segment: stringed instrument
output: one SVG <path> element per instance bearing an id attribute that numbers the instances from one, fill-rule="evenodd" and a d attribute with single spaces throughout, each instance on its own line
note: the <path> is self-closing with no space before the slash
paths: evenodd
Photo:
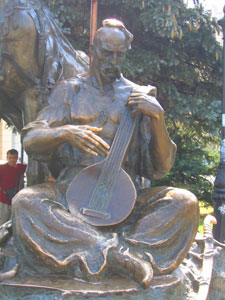
<path id="1" fill-rule="evenodd" d="M 125 155 L 134 131 L 137 120 L 140 116 L 140 112 L 136 114 L 134 120 L 131 116 L 131 110 L 126 106 L 121 121 L 118 128 L 108 156 L 101 162 L 95 164 L 83 169 L 75 176 L 68 189 L 66 195 L 69 209 L 72 214 L 81 218 L 86 222 L 95 226 L 108 226 L 118 224 L 128 217 L 134 206 L 136 199 L 136 189 L 129 175 L 123 170 L 121 166 L 124 160 Z"/>

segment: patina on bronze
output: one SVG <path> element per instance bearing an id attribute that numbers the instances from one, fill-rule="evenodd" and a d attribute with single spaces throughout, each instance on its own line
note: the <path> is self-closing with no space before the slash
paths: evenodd
<path id="1" fill-rule="evenodd" d="M 14 248 L 19 266 L 18 278 L 35 277 L 38 285 L 39 278 L 52 277 L 55 283 L 62 276 L 73 279 L 77 278 L 88 284 L 108 282 L 115 273 L 146 288 L 151 284 L 153 276 L 170 274 L 180 264 L 190 248 L 198 229 L 199 211 L 196 197 L 188 191 L 170 187 L 160 187 L 141 189 L 136 180 L 138 176 L 154 179 L 162 178 L 173 165 L 176 147 L 169 137 L 164 120 L 164 110 L 155 98 L 156 90 L 153 86 L 139 86 L 123 77 L 120 67 L 130 47 L 133 36 L 118 20 L 105 20 L 102 27 L 96 33 L 92 49 L 93 63 L 88 73 L 57 84 L 49 99 L 49 104 L 38 115 L 37 119 L 22 129 L 24 147 L 28 154 L 40 159 L 48 160 L 50 170 L 57 175 L 57 181 L 53 184 L 41 184 L 21 190 L 13 199 L 12 216 Z M 71 213 L 66 199 L 66 191 L 76 175 L 85 168 L 102 162 L 109 154 L 124 113 L 129 108 L 134 118 L 136 114 L 140 114 L 130 142 L 126 141 L 122 147 L 129 147 L 122 157 L 122 166 L 129 175 L 138 194 L 134 208 L 128 217 L 117 225 L 109 226 L 93 226 L 81 218 L 80 211 Z M 120 196 L 121 210 L 126 204 L 123 196 Z M 90 186 L 83 187 L 89 190 Z"/>
<path id="2" fill-rule="evenodd" d="M 47 105 L 50 92 L 57 81 L 74 76 L 79 73 L 87 71 L 88 63 L 88 58 L 85 53 L 79 51 L 75 51 L 52 19 L 49 12 L 43 5 L 41 1 L 23 0 L 25 1 L 13 0 L 6 0 L 1 2 L 0 17 L 0 117 L 4 119 L 8 124 L 14 125 L 19 132 L 28 123 L 35 120 L 39 111 Z M 28 181 L 29 185 L 43 181 L 45 171 L 43 165 L 31 162 L 28 168 Z"/>

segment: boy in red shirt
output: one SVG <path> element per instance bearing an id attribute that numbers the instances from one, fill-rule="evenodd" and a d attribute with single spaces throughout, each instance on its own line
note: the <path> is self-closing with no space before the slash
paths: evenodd
<path id="1" fill-rule="evenodd" d="M 11 215 L 11 202 L 14 195 L 19 191 L 21 179 L 26 170 L 26 166 L 25 164 L 17 163 L 18 155 L 18 154 L 17 150 L 13 149 L 7 151 L 7 163 L 2 165 L 0 165 L 0 225 L 4 224 L 6 222 L 10 219 Z"/>

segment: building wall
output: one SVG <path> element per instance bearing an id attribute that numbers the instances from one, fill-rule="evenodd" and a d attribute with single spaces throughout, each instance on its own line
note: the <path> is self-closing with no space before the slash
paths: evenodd
<path id="1" fill-rule="evenodd" d="M 0 122 L 0 160 L 5 160 L 6 158 L 6 154 L 7 150 L 11 148 L 11 139 L 12 131 L 11 129 L 7 129 L 6 124 L 2 119 Z"/>

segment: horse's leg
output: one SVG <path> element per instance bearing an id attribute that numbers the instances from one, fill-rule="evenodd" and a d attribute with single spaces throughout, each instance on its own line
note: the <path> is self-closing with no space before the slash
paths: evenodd
<path id="1" fill-rule="evenodd" d="M 23 112 L 23 118 L 24 126 L 26 125 L 30 122 L 35 120 L 39 111 L 40 111 L 40 106 L 38 102 L 38 94 L 36 88 L 27 88 L 23 93 L 20 98 L 21 107 Z"/>
<path id="2" fill-rule="evenodd" d="M 37 115 L 41 108 L 41 106 L 38 100 L 38 94 L 36 88 L 31 88 L 33 89 L 28 89 L 23 93 L 22 98 L 23 96 L 22 102 L 23 100 L 23 109 L 24 125 L 28 124 L 28 123 L 33 121 L 36 119 Z M 37 161 L 28 156 L 28 165 L 26 173 L 27 177 L 27 185 L 30 186 L 48 181 L 48 180 L 50 173 L 46 163 L 44 162 Z"/>
<path id="3" fill-rule="evenodd" d="M 23 127 L 22 112 L 14 105 L 12 105 L 10 100 L 4 91 L 0 89 L 0 118 L 1 118 L 6 121 L 7 124 L 15 126 L 15 127 L 19 133 Z"/>

